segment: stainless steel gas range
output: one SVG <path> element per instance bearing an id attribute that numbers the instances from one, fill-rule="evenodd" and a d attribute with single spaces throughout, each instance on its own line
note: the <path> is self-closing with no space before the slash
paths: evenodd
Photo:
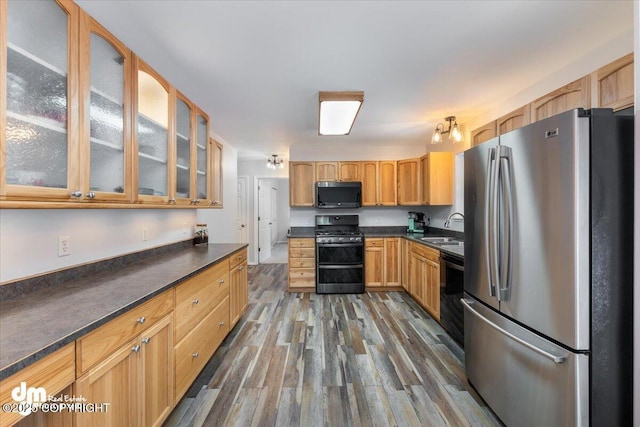
<path id="1" fill-rule="evenodd" d="M 364 293 L 365 289 L 364 278 L 364 236 L 359 227 L 359 220 L 358 215 L 317 215 L 315 219 L 316 227 L 315 233 L 316 237 L 316 292 L 320 294 L 343 293 Z"/>

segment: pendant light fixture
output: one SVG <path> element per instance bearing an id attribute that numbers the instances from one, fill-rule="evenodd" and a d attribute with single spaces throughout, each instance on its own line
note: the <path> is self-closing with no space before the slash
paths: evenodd
<path id="1" fill-rule="evenodd" d="M 444 134 L 449 134 L 449 140 L 454 143 L 462 141 L 462 133 L 455 116 L 447 116 L 444 120 L 448 122 L 448 129 L 444 131 L 444 126 L 442 123 L 438 123 L 433 133 L 431 141 L 432 144 L 437 144 L 442 142 Z"/>
<path id="2" fill-rule="evenodd" d="M 274 170 L 279 169 L 283 169 L 284 167 L 284 160 L 276 155 L 277 154 L 273 154 L 267 161 L 267 167 Z"/>

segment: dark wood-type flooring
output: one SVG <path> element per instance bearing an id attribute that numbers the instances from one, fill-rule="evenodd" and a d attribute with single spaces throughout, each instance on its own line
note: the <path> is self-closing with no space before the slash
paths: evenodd
<path id="1" fill-rule="evenodd" d="M 243 316 L 166 422 L 167 426 L 477 426 L 493 426 L 501 424 L 468 384 L 464 374 L 464 355 L 462 350 L 433 319 L 404 292 L 381 292 L 353 295 L 319 295 L 287 292 L 287 264 L 249 266 L 249 305 Z"/>

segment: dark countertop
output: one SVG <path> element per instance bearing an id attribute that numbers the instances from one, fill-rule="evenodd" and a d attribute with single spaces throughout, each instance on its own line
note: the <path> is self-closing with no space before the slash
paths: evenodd
<path id="1" fill-rule="evenodd" d="M 360 230 L 364 233 L 366 237 L 374 238 L 379 237 L 402 237 L 449 254 L 459 257 L 464 257 L 464 246 L 439 246 L 419 239 L 426 236 L 434 237 L 439 236 L 454 237 L 464 241 L 464 234 L 456 231 L 427 227 L 424 233 L 407 233 L 407 226 L 380 226 L 378 227 L 360 227 Z M 288 238 L 311 238 L 315 237 L 315 227 L 291 227 Z"/>
<path id="2" fill-rule="evenodd" d="M 122 314 L 181 282 L 221 259 L 247 246 L 247 244 L 210 244 L 201 247 L 187 246 L 141 259 L 133 263 L 121 265 L 116 271 L 112 269 L 78 277 L 52 286 L 46 286 L 38 290 L 0 299 L 0 380 L 7 377 Z"/>

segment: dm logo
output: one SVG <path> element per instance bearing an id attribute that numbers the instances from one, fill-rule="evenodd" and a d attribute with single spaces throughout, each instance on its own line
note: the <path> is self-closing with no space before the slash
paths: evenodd
<path id="1" fill-rule="evenodd" d="M 47 402 L 47 394 L 45 388 L 41 387 L 27 387 L 26 382 L 21 382 L 19 386 L 12 389 L 11 394 L 12 399 L 19 403 L 25 403 L 22 405 L 18 405 L 19 411 L 18 411 L 21 415 L 26 416 L 30 414 L 36 404 Z"/>

